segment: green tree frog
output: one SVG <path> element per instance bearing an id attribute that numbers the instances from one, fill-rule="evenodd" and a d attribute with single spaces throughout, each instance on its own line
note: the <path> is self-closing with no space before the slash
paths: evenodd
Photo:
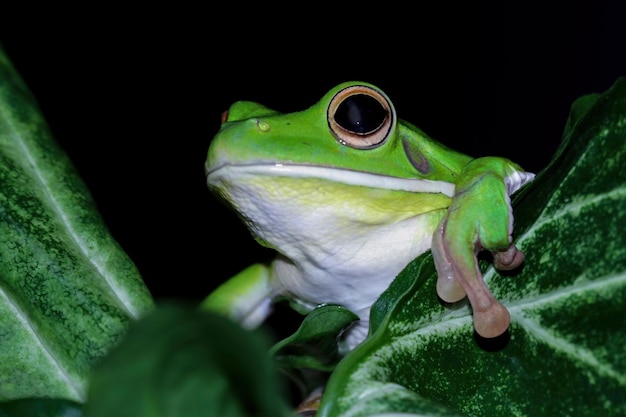
<path id="1" fill-rule="evenodd" d="M 438 275 L 437 292 L 442 301 L 452 303 L 468 297 L 473 311 L 474 329 L 483 337 L 496 337 L 507 330 L 510 319 L 507 309 L 493 297 L 483 280 L 476 259 L 478 251 L 492 251 L 495 266 L 502 269 L 516 268 L 525 258 L 512 241 L 513 219 L 509 196 L 535 177 L 509 160 L 497 157 L 471 158 L 436 142 L 415 126 L 397 117 L 393 104 L 384 92 L 366 82 L 346 82 L 332 89 L 309 109 L 285 115 L 253 102 L 237 101 L 224 113 L 221 128 L 210 145 L 205 165 L 208 186 L 234 208 L 259 243 L 278 251 L 271 265 L 253 265 L 220 286 L 203 301 L 203 307 L 224 312 L 248 327 L 258 326 L 271 312 L 273 300 L 285 296 L 306 311 L 323 304 L 342 305 L 361 318 L 344 333 L 343 347 L 349 351 L 367 336 L 370 307 L 401 270 L 417 256 L 431 248 Z"/>

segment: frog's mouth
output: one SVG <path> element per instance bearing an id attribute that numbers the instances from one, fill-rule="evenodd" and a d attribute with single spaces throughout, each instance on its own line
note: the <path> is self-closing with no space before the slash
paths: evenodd
<path id="1" fill-rule="evenodd" d="M 403 178 L 326 166 L 299 164 L 271 163 L 229 164 L 228 163 L 215 167 L 205 166 L 206 178 L 208 184 L 221 182 L 236 183 L 238 179 L 265 176 L 300 178 L 315 178 L 350 185 L 391 190 L 395 190 L 416 193 L 440 193 L 450 197 L 454 196 L 455 184 L 443 181 L 414 178 Z"/>

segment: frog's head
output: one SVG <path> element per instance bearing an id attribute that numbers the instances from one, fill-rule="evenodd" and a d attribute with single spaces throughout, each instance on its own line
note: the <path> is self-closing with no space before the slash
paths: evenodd
<path id="1" fill-rule="evenodd" d="M 305 111 L 283 114 L 256 103 L 242 101 L 234 104 L 224 113 L 221 128 L 211 144 L 205 166 L 209 181 L 211 174 L 226 166 L 245 166 L 258 172 L 271 172 L 275 175 L 315 177 L 371 187 L 390 188 L 421 192 L 452 194 L 456 176 L 470 158 L 453 151 L 431 139 L 418 128 L 397 118 L 395 108 L 386 94 L 373 85 L 363 82 L 347 82 L 334 87 L 317 103 Z"/>

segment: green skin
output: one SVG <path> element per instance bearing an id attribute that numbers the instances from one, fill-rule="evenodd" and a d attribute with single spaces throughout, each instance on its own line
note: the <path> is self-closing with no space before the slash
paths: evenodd
<path id="1" fill-rule="evenodd" d="M 202 304 L 205 308 L 225 313 L 248 327 L 256 327 L 270 314 L 272 301 L 286 296 L 305 312 L 321 304 L 340 304 L 359 315 L 360 320 L 345 333 L 344 348 L 349 351 L 367 336 L 369 308 L 406 264 L 428 249 L 432 250 L 438 274 L 437 293 L 445 302 L 455 302 L 467 296 L 473 308 L 475 330 L 484 337 L 495 337 L 505 332 L 509 324 L 509 312 L 492 296 L 479 271 L 476 256 L 482 250 L 492 250 L 496 267 L 506 270 L 518 266 L 525 258 L 512 242 L 513 218 L 509 196 L 535 177 L 507 159 L 495 157 L 472 158 L 456 152 L 433 140 L 413 125 L 397 118 L 393 106 L 385 94 L 372 84 L 349 82 L 338 85 L 307 110 L 289 114 L 282 114 L 253 102 L 236 102 L 224 116 L 222 127 L 210 145 L 205 166 L 208 186 L 235 209 L 260 244 L 275 249 L 278 255 L 270 265 L 253 265 L 217 288 Z"/>

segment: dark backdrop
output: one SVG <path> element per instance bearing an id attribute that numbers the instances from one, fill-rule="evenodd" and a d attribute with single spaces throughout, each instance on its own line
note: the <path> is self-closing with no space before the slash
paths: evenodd
<path id="1" fill-rule="evenodd" d="M 580 95 L 607 90 L 618 76 L 626 75 L 623 12 L 618 0 L 514 5 L 509 2 L 475 2 L 461 7 L 444 1 L 435 6 L 381 4 L 344 6 L 303 3 L 297 7 L 273 9 L 265 4 L 204 5 L 191 8 L 169 5 L 132 9 L 127 6 L 51 8 L 28 6 L 0 13 L 0 41 L 38 100 L 56 138 L 66 150 L 89 187 L 113 235 L 137 265 L 156 298 L 200 299 L 216 285 L 249 263 L 269 259 L 270 251 L 260 249 L 236 218 L 210 194 L 204 183 L 203 163 L 211 137 L 218 130 L 220 113 L 236 99 L 256 100 L 286 113 L 307 107 L 338 82 L 356 79 L 371 82 L 383 88 L 395 103 L 399 116 L 414 123 L 438 140 L 474 156 L 503 155 L 536 172 L 545 167 L 558 145 L 571 102 Z"/>

